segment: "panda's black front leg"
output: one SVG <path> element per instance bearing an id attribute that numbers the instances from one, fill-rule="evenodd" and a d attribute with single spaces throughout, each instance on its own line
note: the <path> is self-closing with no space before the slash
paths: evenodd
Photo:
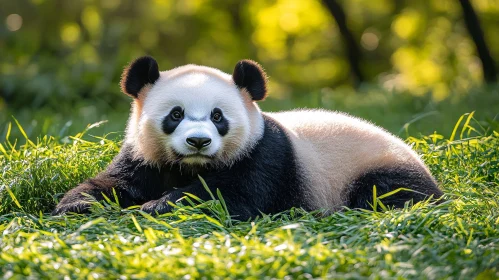
<path id="1" fill-rule="evenodd" d="M 174 209 L 168 202 L 174 203 L 186 195 L 185 193 L 190 193 L 205 201 L 212 199 L 209 194 L 203 186 L 203 185 L 197 182 L 195 183 L 183 188 L 174 190 L 169 192 L 163 196 L 158 199 L 149 201 L 143 204 L 141 208 L 142 211 L 153 214 L 157 213 L 160 214 L 170 212 Z M 214 191 L 210 186 L 210 190 L 212 193 L 216 193 L 216 188 Z"/>
<path id="2" fill-rule="evenodd" d="M 82 183 L 75 188 L 67 192 L 53 211 L 51 215 L 59 215 L 71 212 L 72 213 L 89 213 L 92 201 L 103 201 L 105 196 L 114 202 L 114 194 L 116 194 L 121 207 L 128 207 L 135 204 L 134 200 L 128 192 L 120 188 L 116 188 L 116 181 L 111 178 L 105 177 L 103 178 L 96 178 L 90 179 Z"/>
<path id="3" fill-rule="evenodd" d="M 162 214 L 170 212 L 174 209 L 173 208 L 169 203 L 170 202 L 174 203 L 179 199 L 182 197 L 175 193 L 170 193 L 158 199 L 149 201 L 145 203 L 141 206 L 141 210 L 147 213 L 152 214 Z M 177 200 L 175 198 L 178 196 Z"/>
<path id="4" fill-rule="evenodd" d="M 186 195 L 185 193 L 190 193 L 201 199 L 203 201 L 207 201 L 212 199 L 207 191 L 202 184 L 194 184 L 184 188 L 172 191 L 156 200 L 152 200 L 143 204 L 141 208 L 142 211 L 152 214 L 161 214 L 170 212 L 174 209 L 168 202 L 174 203 Z M 220 191 L 228 209 L 230 215 L 239 220 L 245 220 L 257 216 L 260 212 L 253 206 L 245 201 L 242 193 L 235 191 L 230 191 L 222 186 L 219 186 Z M 212 194 L 217 194 L 217 188 L 213 187 L 209 187 Z"/>

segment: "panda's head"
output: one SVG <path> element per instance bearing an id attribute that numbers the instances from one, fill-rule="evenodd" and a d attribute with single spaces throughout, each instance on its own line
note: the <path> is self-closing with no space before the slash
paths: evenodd
<path id="1" fill-rule="evenodd" d="M 135 158 L 140 158 L 150 164 L 162 165 L 167 164 L 176 164 L 198 168 L 210 166 L 214 167 L 230 165 L 243 156 L 256 144 L 263 134 L 263 118 L 255 101 L 263 100 L 267 94 L 265 73 L 257 63 L 249 60 L 242 60 L 237 63 L 232 76 L 214 68 L 195 65 L 186 65 L 167 71 L 159 72 L 157 62 L 151 57 L 146 56 L 133 61 L 123 72 L 121 84 L 122 91 L 133 98 L 132 112 L 128 123 L 125 142 L 131 146 Z"/>

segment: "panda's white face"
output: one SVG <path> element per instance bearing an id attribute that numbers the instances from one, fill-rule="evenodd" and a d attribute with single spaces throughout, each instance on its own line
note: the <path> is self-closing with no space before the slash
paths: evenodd
<path id="1" fill-rule="evenodd" d="M 133 146 L 137 148 L 137 154 L 141 155 L 146 161 L 154 163 L 177 163 L 183 165 L 199 166 L 208 165 L 230 165 L 247 151 L 256 143 L 263 133 L 263 120 L 258 106 L 235 85 L 230 75 L 224 73 L 216 69 L 202 66 L 188 65 L 168 71 L 161 72 L 159 78 L 143 97 L 139 116 L 131 117 L 130 122 L 137 121 L 136 125 L 130 124 L 127 133 L 127 138 L 134 138 Z"/>

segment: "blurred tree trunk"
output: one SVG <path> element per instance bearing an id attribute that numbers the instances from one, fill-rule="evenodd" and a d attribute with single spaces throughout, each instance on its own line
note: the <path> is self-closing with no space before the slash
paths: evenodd
<path id="1" fill-rule="evenodd" d="M 485 41 L 484 34 L 479 21 L 478 17 L 471 4 L 469 0 L 459 0 L 461 6 L 463 11 L 463 15 L 466 27 L 472 38 L 476 47 L 479 58 L 481 59 L 484 78 L 486 82 L 491 83 L 497 81 L 497 72 L 495 63 L 491 55 L 487 45 Z"/>
<path id="2" fill-rule="evenodd" d="M 359 46 L 352 33 L 349 29 L 347 25 L 346 15 L 343 9 L 339 3 L 335 0 L 323 0 L 323 2 L 335 20 L 338 26 L 340 32 L 343 39 L 347 54 L 348 59 L 350 64 L 351 72 L 354 82 L 355 87 L 358 87 L 364 81 L 364 77 L 360 68 L 361 53 Z"/>

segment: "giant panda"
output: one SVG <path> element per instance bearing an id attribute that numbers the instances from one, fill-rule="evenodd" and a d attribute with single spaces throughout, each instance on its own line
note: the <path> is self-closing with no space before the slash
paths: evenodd
<path id="1" fill-rule="evenodd" d="M 188 65 L 160 72 L 156 60 L 146 55 L 133 61 L 122 73 L 121 90 L 133 99 L 131 111 L 122 148 L 106 170 L 66 193 L 53 212 L 55 215 L 70 212 L 84 213 L 90 210 L 89 194 L 97 200 L 104 200 L 103 195 L 112 198 L 115 192 L 122 208 L 141 204 L 141 210 L 153 214 L 159 214 L 171 211 L 173 203 L 190 193 L 206 201 L 211 197 L 200 181 L 198 175 L 203 178 L 212 193 L 221 192 L 230 214 L 237 219 L 246 220 L 260 215 L 276 213 L 295 207 L 302 208 L 308 211 L 321 209 L 328 213 L 347 207 L 372 209 L 374 185 L 378 196 L 402 188 L 404 188 L 381 200 L 388 207 L 403 207 L 406 202 L 416 202 L 426 199 L 439 199 L 442 194 L 430 172 L 415 152 L 401 140 L 383 129 L 361 119 L 342 113 L 323 110 L 297 110 L 275 113 L 263 113 L 256 104 L 267 96 L 267 77 L 261 66 L 252 60 L 238 61 L 231 75 L 208 66 Z"/>

